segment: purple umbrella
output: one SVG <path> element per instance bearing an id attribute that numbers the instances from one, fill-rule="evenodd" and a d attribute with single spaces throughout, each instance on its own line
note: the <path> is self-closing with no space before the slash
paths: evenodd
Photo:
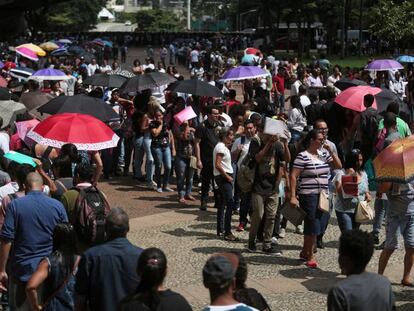
<path id="1" fill-rule="evenodd" d="M 1 60 L 0 62 L 0 68 L 1 70 L 4 66 L 4 64 Z"/>
<path id="2" fill-rule="evenodd" d="M 68 78 L 65 73 L 59 70 L 50 68 L 46 68 L 48 69 L 42 69 L 37 71 L 30 77 L 31 79 L 42 80 L 67 80 Z"/>
<path id="3" fill-rule="evenodd" d="M 254 66 L 238 66 L 240 67 L 233 68 L 225 72 L 221 80 L 222 81 L 233 81 L 251 79 L 259 78 L 269 76 L 270 74 L 266 71 L 258 67 Z"/>
<path id="4" fill-rule="evenodd" d="M 404 67 L 398 62 L 392 59 L 380 59 L 382 60 L 377 60 L 373 61 L 365 67 L 366 70 L 375 71 L 383 71 L 399 69 L 403 69 Z"/>

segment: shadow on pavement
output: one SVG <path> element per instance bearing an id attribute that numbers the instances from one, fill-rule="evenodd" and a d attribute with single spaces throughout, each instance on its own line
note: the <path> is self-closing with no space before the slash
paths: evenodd
<path id="1" fill-rule="evenodd" d="M 257 255 L 256 253 L 252 255 L 254 256 L 247 256 L 245 257 L 248 264 L 255 265 L 267 264 L 287 266 L 298 266 L 302 264 L 304 264 L 298 260 L 290 258 L 284 257 L 279 257 L 265 254 L 261 255 Z M 246 250 L 243 251 L 246 252 Z"/>
<path id="2" fill-rule="evenodd" d="M 206 240 L 217 240 L 219 239 L 216 234 L 212 233 L 205 232 L 195 231 L 186 230 L 182 228 L 175 228 L 177 229 L 166 231 L 162 231 L 162 233 L 163 233 L 178 237 L 188 237 L 188 236 L 192 237 L 196 237 L 197 239 Z"/>
<path id="3" fill-rule="evenodd" d="M 306 267 L 301 268 L 285 270 L 281 270 L 280 273 L 282 276 L 293 279 L 306 279 L 300 282 L 300 283 L 310 291 L 324 294 L 328 294 L 329 290 L 339 281 L 344 278 L 340 278 L 338 273 L 329 271 L 325 271 L 318 269 L 310 269 Z"/>

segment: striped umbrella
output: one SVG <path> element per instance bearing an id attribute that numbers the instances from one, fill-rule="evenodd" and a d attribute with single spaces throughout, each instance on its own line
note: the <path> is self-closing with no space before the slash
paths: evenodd
<path id="1" fill-rule="evenodd" d="M 16 47 L 16 49 L 21 48 L 25 48 L 29 49 L 35 53 L 39 56 L 41 57 L 46 56 L 46 52 L 38 46 L 32 43 L 25 43 L 27 44 L 23 44 Z"/>
<path id="2" fill-rule="evenodd" d="M 15 67 L 17 68 L 12 68 L 10 71 L 10 75 L 15 78 L 16 78 L 20 81 L 27 81 L 34 72 L 35 71 L 31 69 L 26 67 Z"/>

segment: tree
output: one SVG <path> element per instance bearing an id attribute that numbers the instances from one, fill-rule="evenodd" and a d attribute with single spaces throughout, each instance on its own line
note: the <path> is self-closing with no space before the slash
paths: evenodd
<path id="1" fill-rule="evenodd" d="M 407 46 L 409 42 L 413 42 L 414 38 L 414 2 L 411 0 L 400 1 L 380 0 L 377 6 L 373 10 L 373 18 L 370 27 L 370 31 L 380 39 L 387 40 L 395 45 L 399 45 L 400 47 Z"/>
<path id="2" fill-rule="evenodd" d="M 138 12 L 136 16 L 137 25 L 139 31 L 149 31 L 153 32 L 164 31 L 182 31 L 184 28 L 183 22 L 175 15 L 165 10 L 159 9 L 153 9 L 151 10 L 147 10 Z"/>
<path id="3" fill-rule="evenodd" d="M 28 10 L 25 14 L 29 29 L 35 34 L 38 30 L 47 32 L 56 31 L 86 31 L 94 27 L 97 22 L 97 16 L 102 7 L 104 7 L 107 1 L 105 0 L 72 0 L 59 3 L 52 3 L 46 2 L 44 6 L 32 10 Z"/>

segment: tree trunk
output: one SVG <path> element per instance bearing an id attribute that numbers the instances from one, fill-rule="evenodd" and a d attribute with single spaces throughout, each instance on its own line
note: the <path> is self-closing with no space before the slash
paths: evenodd
<path id="1" fill-rule="evenodd" d="M 311 42 L 311 37 L 312 33 L 311 22 L 309 21 L 307 22 L 306 39 L 306 54 L 307 58 L 310 58 Z"/>
<path id="2" fill-rule="evenodd" d="M 358 52 L 358 56 L 361 56 L 362 52 L 362 30 L 363 26 L 362 25 L 363 7 L 363 0 L 358 0 L 360 1 L 359 14 L 359 35 Z"/>
<path id="3" fill-rule="evenodd" d="M 286 48 L 286 52 L 289 53 L 290 47 L 290 23 L 291 22 L 287 21 L 287 39 Z"/>

